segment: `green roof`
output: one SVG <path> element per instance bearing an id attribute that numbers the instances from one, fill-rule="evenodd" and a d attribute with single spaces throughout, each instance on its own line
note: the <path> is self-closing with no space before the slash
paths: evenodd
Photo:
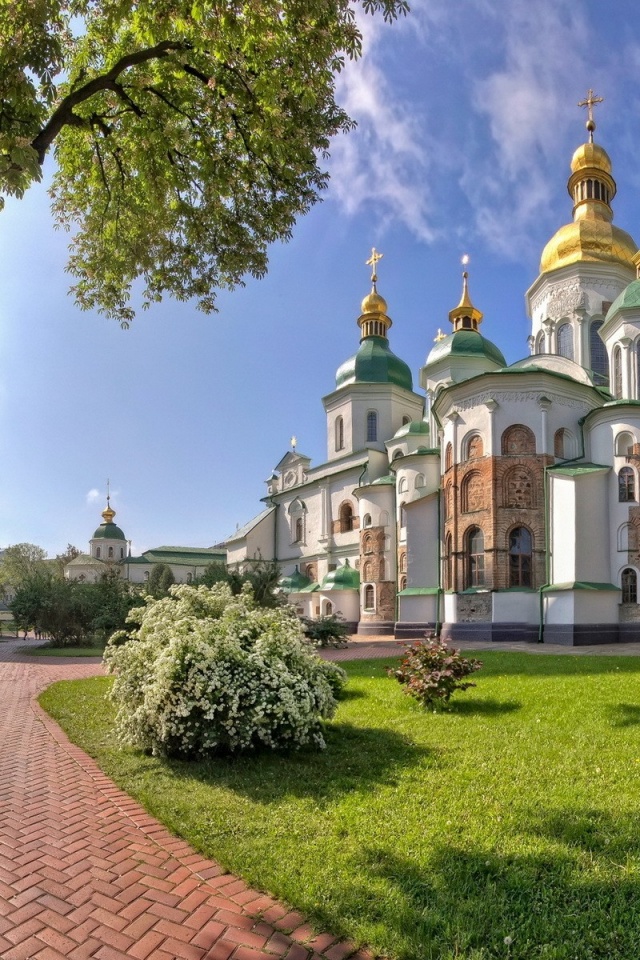
<path id="1" fill-rule="evenodd" d="M 606 592 L 619 591 L 620 587 L 608 582 L 594 582 L 576 581 L 574 582 L 566 582 L 548 585 L 543 588 L 543 592 L 564 591 L 570 591 L 574 590 L 583 591 L 604 591 Z"/>
<path id="2" fill-rule="evenodd" d="M 398 596 L 420 596 L 424 595 L 429 596 L 439 594 L 439 588 L 435 587 L 408 587 L 398 593 Z"/>
<path id="3" fill-rule="evenodd" d="M 396 480 L 393 475 L 387 475 L 376 479 L 370 485 L 396 485 Z"/>
<path id="4" fill-rule="evenodd" d="M 401 426 L 401 428 L 394 434 L 394 439 L 398 439 L 408 435 L 420 435 L 424 434 L 428 435 L 430 431 L 429 424 L 423 420 L 414 420 Z"/>
<path id="5" fill-rule="evenodd" d="M 226 551 L 212 548 L 197 548 L 164 546 L 143 552 L 142 559 L 148 563 L 164 563 L 182 565 L 206 565 L 217 561 L 226 562 Z"/>
<path id="6" fill-rule="evenodd" d="M 571 476 L 577 476 L 585 474 L 600 472 L 604 470 L 610 470 L 610 466 L 590 463 L 584 463 L 571 466 L 560 464 L 549 467 L 549 471 L 559 474 Z"/>
<path id="7" fill-rule="evenodd" d="M 616 313 L 622 309 L 636 309 L 640 308 L 640 278 L 631 282 L 617 297 L 609 309 L 606 316 L 605 323 Z"/>
<path id="8" fill-rule="evenodd" d="M 349 589 L 359 589 L 360 583 L 360 577 L 359 572 L 350 566 L 349 560 L 346 560 L 344 565 L 329 573 L 323 578 L 322 589 L 329 589 L 342 590 Z"/>
<path id="9" fill-rule="evenodd" d="M 495 344 L 482 336 L 478 331 L 468 330 L 459 330 L 437 342 L 428 355 L 425 365 L 429 365 L 449 356 L 486 358 L 502 367 L 506 367 L 506 361 L 502 353 Z"/>
<path id="10" fill-rule="evenodd" d="M 92 539 L 103 539 L 126 540 L 124 533 L 117 525 L 112 522 L 104 522 L 95 531 Z"/>
<path id="11" fill-rule="evenodd" d="M 310 579 L 301 573 L 297 566 L 293 574 L 281 578 L 278 583 L 278 587 L 285 593 L 295 593 L 300 592 L 303 588 L 308 587 L 311 583 Z"/>
<path id="12" fill-rule="evenodd" d="M 382 337 L 371 336 L 364 339 L 355 355 L 344 362 L 339 368 L 336 374 L 336 389 L 354 383 L 390 383 L 411 391 L 413 387 L 412 375 L 409 366 L 391 351 L 387 339 Z"/>

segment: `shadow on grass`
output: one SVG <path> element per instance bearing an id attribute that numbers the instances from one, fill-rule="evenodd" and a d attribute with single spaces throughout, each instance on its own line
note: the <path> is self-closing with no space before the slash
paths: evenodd
<path id="1" fill-rule="evenodd" d="M 619 703 L 621 704 L 610 705 L 610 710 L 612 717 L 612 725 L 615 727 L 626 727 L 635 726 L 640 724 L 640 705 Z"/>
<path id="2" fill-rule="evenodd" d="M 596 862 L 588 873 L 583 870 L 582 858 L 569 851 L 534 854 L 497 855 L 493 851 L 464 849 L 457 844 L 438 844 L 427 852 L 424 865 L 401 857 L 389 849 L 363 851 L 368 877 L 384 884 L 391 909 L 382 906 L 380 920 L 389 930 L 396 955 L 405 960 L 450 960 L 454 958 L 529 960 L 570 960 L 574 958 L 636 960 L 640 953 L 640 914 L 637 909 L 640 884 L 634 877 L 607 874 L 610 863 Z M 358 894 L 366 895 L 364 885 Z"/>
<path id="3" fill-rule="evenodd" d="M 556 811 L 540 816 L 532 812 L 529 822 L 532 834 L 541 835 L 564 844 L 570 849 L 601 856 L 620 862 L 627 857 L 640 858 L 640 839 L 637 816 L 623 813 L 614 815 L 601 809 L 594 808 L 563 811 Z"/>
<path id="4" fill-rule="evenodd" d="M 482 699 L 472 700 L 456 699 L 450 703 L 447 712 L 452 715 L 469 716 L 501 716 L 522 709 L 522 704 L 517 701 L 505 701 L 501 702 L 493 699 Z"/>
<path id="5" fill-rule="evenodd" d="M 207 762 L 162 761 L 166 770 L 179 778 L 190 779 L 213 786 L 222 786 L 259 803 L 271 803 L 287 796 L 312 797 L 317 800 L 329 800 L 348 792 L 373 792 L 387 783 L 393 783 L 402 772 L 419 764 L 430 766 L 438 763 L 438 752 L 418 745 L 402 734 L 385 728 L 357 727 L 347 723 L 333 723 L 324 730 L 328 748 L 321 752 L 301 751 L 288 754 L 266 750 L 232 757 L 221 756 Z"/>

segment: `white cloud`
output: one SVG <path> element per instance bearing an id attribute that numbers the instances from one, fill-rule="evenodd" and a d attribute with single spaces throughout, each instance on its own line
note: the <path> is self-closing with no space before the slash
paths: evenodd
<path id="1" fill-rule="evenodd" d="M 98 502 L 102 499 L 102 494 L 97 488 L 91 488 L 86 495 L 86 501 L 87 505 L 92 505 Z"/>
<path id="2" fill-rule="evenodd" d="M 408 106 L 398 102 L 389 87 L 389 82 L 376 62 L 376 47 L 386 27 L 380 20 L 362 16 L 359 21 L 364 40 L 362 57 L 357 61 L 348 63 L 337 79 L 337 100 L 358 125 L 356 130 L 333 141 L 329 166 L 331 177 L 330 197 L 338 202 L 348 214 L 353 215 L 367 207 L 374 208 L 377 222 L 398 221 L 404 224 L 419 239 L 429 241 L 434 238 L 434 230 L 429 217 L 429 198 L 426 173 L 428 154 L 422 141 L 418 124 Z"/>

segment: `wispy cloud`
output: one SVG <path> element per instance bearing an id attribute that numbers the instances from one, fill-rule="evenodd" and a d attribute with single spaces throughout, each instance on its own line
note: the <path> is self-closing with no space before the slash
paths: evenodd
<path id="1" fill-rule="evenodd" d="M 364 55 L 357 61 L 348 63 L 337 79 L 337 99 L 359 126 L 354 132 L 333 141 L 329 168 L 331 175 L 331 198 L 337 201 L 347 213 L 352 215 L 374 204 L 378 221 L 400 221 L 419 239 L 429 241 L 434 238 L 434 231 L 429 215 L 429 196 L 426 173 L 428 154 L 422 141 L 419 126 L 412 112 L 395 98 L 386 77 L 377 62 L 376 49 L 383 33 L 388 28 L 378 20 L 363 16 L 358 20 L 364 39 Z"/>
<path id="2" fill-rule="evenodd" d="M 101 500 L 103 495 L 97 488 L 91 488 L 86 495 L 86 501 L 87 505 L 91 505 L 95 504 Z"/>

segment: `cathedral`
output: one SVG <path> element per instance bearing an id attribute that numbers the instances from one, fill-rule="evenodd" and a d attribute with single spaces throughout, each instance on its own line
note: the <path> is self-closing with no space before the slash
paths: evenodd
<path id="1" fill-rule="evenodd" d="M 640 509 L 640 253 L 632 237 L 612 223 L 616 186 L 608 153 L 594 141 L 593 94 L 589 92 L 588 140 L 574 152 L 568 186 L 574 217 L 557 231 L 542 251 L 539 274 L 525 295 L 531 322 L 530 355 L 508 367 L 499 348 L 481 333 L 483 314 L 473 302 L 465 272 L 460 303 L 450 311 L 451 332 L 438 336 L 421 369 L 417 390 L 409 366 L 390 350 L 388 305 L 377 290 L 377 252 L 372 252 L 372 290 L 361 303 L 359 349 L 337 369 L 335 387 L 323 399 L 327 425 L 327 459 L 316 467 L 294 446 L 280 461 L 268 481 L 263 511 L 224 542 L 230 567 L 240 568 L 253 558 L 276 559 L 282 570 L 281 588 L 298 612 L 312 618 L 339 612 L 359 634 L 419 637 L 434 630 L 451 640 L 526 640 L 578 645 L 640 640 L 638 593 Z"/>

